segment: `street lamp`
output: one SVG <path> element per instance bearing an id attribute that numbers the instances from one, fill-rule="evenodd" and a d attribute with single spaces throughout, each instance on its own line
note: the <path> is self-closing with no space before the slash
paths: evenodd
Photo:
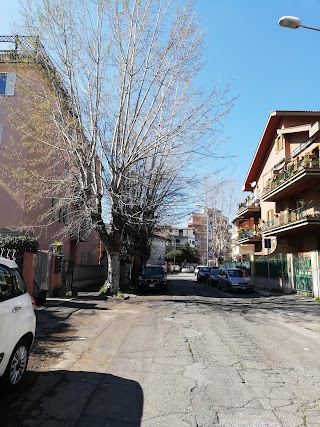
<path id="1" fill-rule="evenodd" d="M 279 19 L 278 23 L 280 26 L 289 28 L 294 29 L 298 29 L 299 27 L 313 30 L 318 31 L 320 31 L 320 28 L 318 28 L 307 26 L 301 24 L 301 20 L 299 18 L 291 16 L 284 16 Z"/>

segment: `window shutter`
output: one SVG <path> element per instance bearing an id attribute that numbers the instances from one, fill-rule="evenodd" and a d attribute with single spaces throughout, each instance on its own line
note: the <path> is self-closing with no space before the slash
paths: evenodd
<path id="1" fill-rule="evenodd" d="M 12 96 L 14 95 L 15 86 L 16 78 L 16 73 L 14 72 L 8 72 L 7 74 L 6 87 L 6 91 L 5 95 Z"/>

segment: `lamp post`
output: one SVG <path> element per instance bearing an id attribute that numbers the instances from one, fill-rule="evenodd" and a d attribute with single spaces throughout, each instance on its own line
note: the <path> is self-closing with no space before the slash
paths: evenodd
<path id="1" fill-rule="evenodd" d="M 279 19 L 278 23 L 280 26 L 289 28 L 293 29 L 304 28 L 316 31 L 320 31 L 320 28 L 313 27 L 309 26 L 302 25 L 301 21 L 299 18 L 291 16 L 284 16 Z"/>

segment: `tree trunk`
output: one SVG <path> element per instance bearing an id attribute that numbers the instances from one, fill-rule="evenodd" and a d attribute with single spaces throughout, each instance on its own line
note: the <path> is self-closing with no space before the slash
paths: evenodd
<path id="1" fill-rule="evenodd" d="M 116 252 L 109 252 L 107 253 L 108 261 L 108 282 L 111 286 L 111 293 L 115 293 L 119 291 L 120 279 L 120 253 Z"/>
<path id="2" fill-rule="evenodd" d="M 106 226 L 102 218 L 100 213 L 96 214 L 92 216 L 92 219 L 95 224 L 95 229 L 104 246 L 107 253 L 108 265 L 108 272 L 107 281 L 110 286 L 110 289 L 112 293 L 119 291 L 120 279 L 120 256 L 122 245 L 122 240 L 118 232 L 112 223 L 111 230 L 107 232 Z"/>
<path id="3" fill-rule="evenodd" d="M 138 284 L 138 279 L 141 273 L 144 266 L 142 257 L 136 254 L 134 257 L 133 263 L 132 264 L 131 279 L 131 283 L 134 288 L 137 288 Z"/>

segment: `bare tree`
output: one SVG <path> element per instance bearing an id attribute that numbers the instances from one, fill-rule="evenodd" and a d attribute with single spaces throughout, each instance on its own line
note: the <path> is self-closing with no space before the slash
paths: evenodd
<path id="1" fill-rule="evenodd" d="M 96 230 L 108 253 L 109 268 L 108 279 L 115 289 L 119 288 L 120 254 L 125 240 L 134 240 L 133 236 L 139 236 L 146 225 L 151 229 L 144 234 L 150 237 L 150 231 L 157 220 L 181 198 L 190 177 L 185 173 L 192 157 L 214 151 L 214 141 L 224 116 L 230 111 L 233 101 L 227 98 L 228 87 L 202 90 L 197 83 L 197 76 L 203 64 L 203 34 L 190 2 L 183 4 L 168 0 L 83 0 L 46 0 L 39 2 L 31 0 L 25 2 L 23 8 L 24 25 L 21 29 L 28 34 L 38 34 L 41 41 L 35 48 L 38 55 L 28 62 L 34 69 L 35 60 L 41 62 L 40 77 L 28 73 L 29 85 L 25 75 L 20 77 L 20 86 L 27 96 L 11 113 L 16 114 L 15 127 L 23 136 L 24 145 L 33 146 L 34 153 L 30 160 L 17 175 L 23 176 L 31 210 L 43 200 L 54 200 L 39 221 L 45 226 L 67 207 L 67 232 Z M 47 165 L 47 176 L 40 175 L 39 160 Z M 30 80 L 40 89 L 35 93 Z"/>

